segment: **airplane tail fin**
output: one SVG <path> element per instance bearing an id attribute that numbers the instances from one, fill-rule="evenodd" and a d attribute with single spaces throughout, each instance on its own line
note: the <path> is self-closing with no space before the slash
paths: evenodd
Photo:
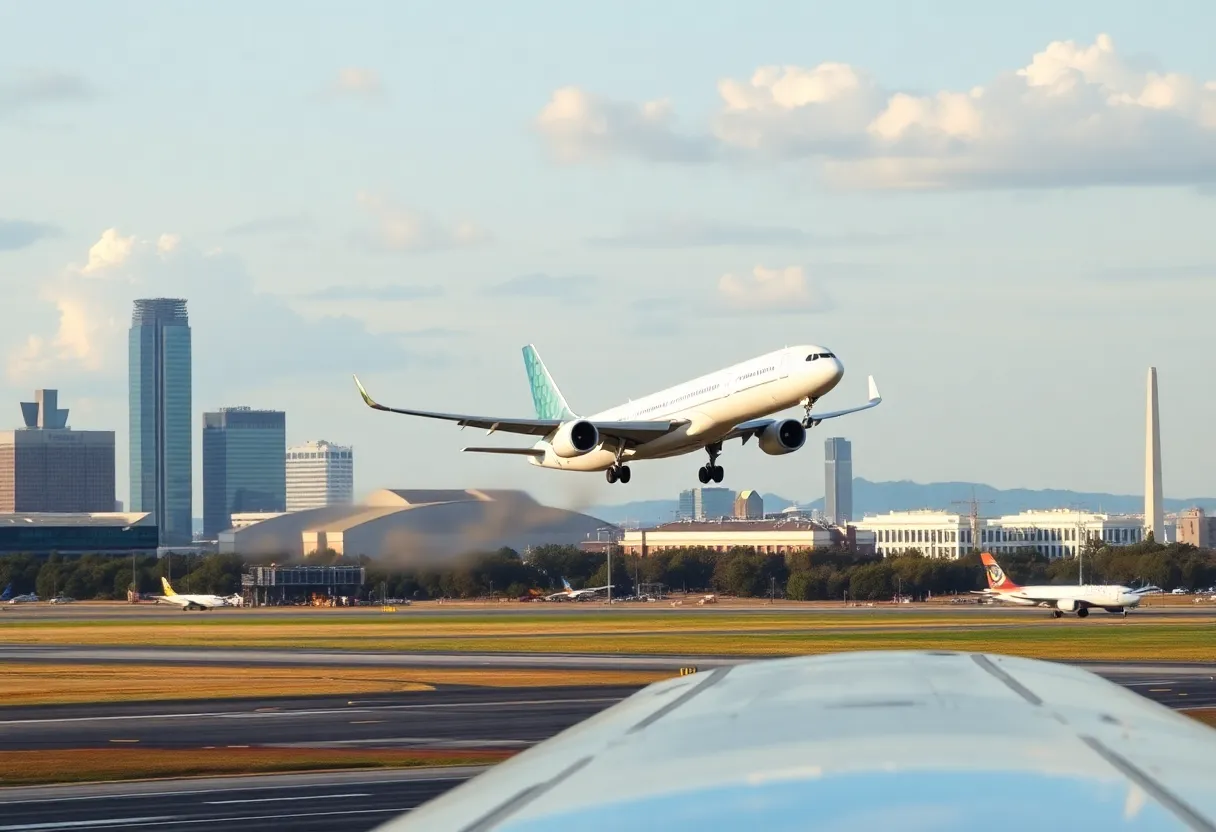
<path id="1" fill-rule="evenodd" d="M 168 581 L 166 577 L 162 577 L 162 584 L 164 591 L 165 597 L 171 597 L 177 594 L 173 589 Z"/>
<path id="2" fill-rule="evenodd" d="M 530 344 L 523 348 L 523 355 L 537 418 L 542 419 L 573 419 L 577 417 L 569 407 L 564 397 L 546 368 L 534 346 Z"/>
<path id="3" fill-rule="evenodd" d="M 1016 590 L 1021 587 L 1010 580 L 990 553 L 984 551 L 981 555 L 981 561 L 985 567 L 988 584 L 990 589 L 996 591 L 1007 591 Z"/>
<path id="4" fill-rule="evenodd" d="M 562 582 L 564 589 L 569 592 L 573 592 L 573 589 L 569 583 L 568 580 L 563 577 Z"/>
<path id="5" fill-rule="evenodd" d="M 0 601 L 6 601 L 11 599 L 13 593 L 12 592 L 13 585 L 10 582 L 5 588 L 0 596 Z"/>

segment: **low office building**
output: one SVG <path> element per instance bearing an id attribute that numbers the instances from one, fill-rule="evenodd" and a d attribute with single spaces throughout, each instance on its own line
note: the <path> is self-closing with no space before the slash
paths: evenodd
<path id="1" fill-rule="evenodd" d="M 490 490 L 385 490 L 372 493 L 363 503 L 276 514 L 258 522 L 219 533 L 219 552 L 247 555 L 303 556 L 328 551 L 348 556 L 395 559 L 416 566 L 474 551 L 491 551 L 506 546 L 522 553 L 527 547 L 549 544 L 576 544 L 595 536 L 610 524 L 588 515 L 542 505 L 522 491 Z"/>
<path id="2" fill-rule="evenodd" d="M 836 527 L 799 519 L 777 520 L 726 520 L 714 522 L 683 521 L 661 525 L 653 528 L 625 531 L 619 544 L 625 554 L 645 557 L 668 549 L 705 548 L 724 553 L 735 548 L 750 548 L 761 554 L 783 554 L 814 549 L 845 547 L 862 554 L 874 553 L 874 537 L 872 533 L 849 527 Z"/>
<path id="3" fill-rule="evenodd" d="M 104 513 L 82 514 L 48 513 L 25 513 L 21 514 L 0 514 L 0 553 L 49 554 L 117 554 L 140 553 L 153 554 L 157 553 L 158 531 L 151 513 Z"/>
<path id="4" fill-rule="evenodd" d="M 995 555 L 1032 548 L 1048 558 L 1074 556 L 1088 539 L 1115 546 L 1137 543 L 1144 539 L 1143 518 L 1136 515 L 1109 515 L 1064 509 L 1036 510 L 993 518 L 972 518 L 966 515 L 926 509 L 867 516 L 856 523 L 858 528 L 872 531 L 876 536 L 878 554 L 891 555 L 914 550 L 930 557 L 956 558 L 975 549 L 990 551 Z"/>
<path id="5" fill-rule="evenodd" d="M 1195 508 L 1182 511 L 1178 514 L 1176 524 L 1176 539 L 1178 543 L 1188 544 L 1198 548 L 1209 549 L 1216 545 L 1216 516 L 1208 517 L 1203 508 Z"/>

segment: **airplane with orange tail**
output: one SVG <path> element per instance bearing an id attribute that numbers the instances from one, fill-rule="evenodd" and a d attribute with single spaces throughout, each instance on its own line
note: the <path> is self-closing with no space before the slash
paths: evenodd
<path id="1" fill-rule="evenodd" d="M 980 556 L 986 572 L 988 589 L 972 592 L 998 601 L 1024 606 L 1043 606 L 1052 608 L 1053 617 L 1060 618 L 1066 611 L 1083 618 L 1087 616 L 1091 608 L 1100 608 L 1112 613 L 1127 614 L 1128 609 L 1137 607 L 1146 593 L 1157 591 L 1156 587 L 1148 586 L 1136 589 L 1121 585 L 1053 585 L 1021 586 L 1011 581 L 990 553 L 984 551 Z"/>

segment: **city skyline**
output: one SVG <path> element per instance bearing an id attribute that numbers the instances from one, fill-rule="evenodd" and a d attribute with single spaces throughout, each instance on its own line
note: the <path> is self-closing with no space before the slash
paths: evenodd
<path id="1" fill-rule="evenodd" d="M 5 361 L 0 393 L 13 401 L 35 386 L 73 390 L 73 419 L 83 427 L 116 430 L 119 459 L 128 451 L 124 324 L 135 297 L 187 297 L 192 315 L 195 402 L 256 401 L 292 414 L 288 444 L 329 435 L 364 447 L 356 497 L 382 487 L 518 487 L 563 507 L 665 496 L 698 484 L 688 459 L 655 462 L 615 494 L 600 480 L 460 454 L 464 437 L 451 426 L 380 420 L 362 408 L 349 376 L 356 371 L 385 401 L 440 410 L 529 414 L 531 402 L 518 348 L 534 342 L 574 409 L 588 412 L 788 343 L 820 342 L 842 357 L 846 376 L 820 407 L 863 401 L 868 373 L 881 383 L 886 403 L 848 425 L 849 438 L 866 449 L 857 477 L 1134 493 L 1143 488 L 1143 370 L 1159 368 L 1164 495 L 1210 494 L 1214 357 L 1206 335 L 1216 283 L 1208 230 L 1216 219 L 1216 57 L 1206 41 L 1216 10 L 1196 2 L 1174 6 L 1188 23 L 1087 0 L 1067 11 L 1035 0 L 1012 10 L 945 4 L 929 15 L 889 2 L 818 10 L 792 2 L 743 7 L 621 4 L 594 17 L 538 1 L 484 13 L 473 28 L 456 7 L 408 11 L 376 2 L 326 19 L 271 4 L 250 7 L 242 31 L 269 37 L 288 13 L 295 33 L 274 63 L 250 55 L 222 12 L 204 8 L 146 10 L 85 8 L 70 18 L 31 5 L 0 36 L 0 129 L 18 159 L 0 199 L 0 280 L 17 324 L 0 335 Z M 817 491 L 820 433 L 800 452 L 777 460 L 737 443 L 725 448 L 726 486 L 804 495 Z M 194 516 L 201 516 L 201 466 L 193 466 Z M 131 494 L 125 465 L 119 468 L 118 494 Z M 167 39 L 180 60 L 164 63 Z"/>

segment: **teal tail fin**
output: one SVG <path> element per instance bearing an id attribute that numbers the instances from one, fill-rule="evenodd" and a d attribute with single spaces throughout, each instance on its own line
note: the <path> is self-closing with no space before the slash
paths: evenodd
<path id="1" fill-rule="evenodd" d="M 569 408 L 565 399 L 547 370 L 533 345 L 529 344 L 523 348 L 523 355 L 536 413 L 537 419 L 573 419 L 577 417 Z"/>

